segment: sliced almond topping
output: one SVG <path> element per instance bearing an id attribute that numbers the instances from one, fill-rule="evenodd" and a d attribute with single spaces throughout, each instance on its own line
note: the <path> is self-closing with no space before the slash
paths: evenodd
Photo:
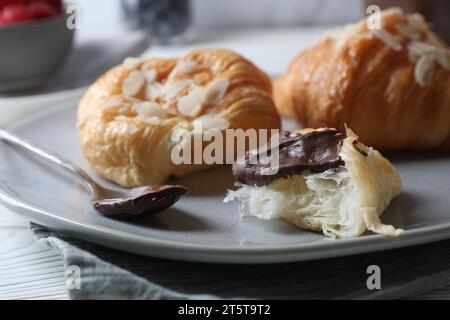
<path id="1" fill-rule="evenodd" d="M 145 117 L 147 116 L 139 116 L 137 119 L 148 124 L 152 125 L 156 125 L 160 124 L 161 120 L 159 117 L 155 116 Z"/>
<path id="2" fill-rule="evenodd" d="M 122 96 L 117 95 L 109 98 L 103 102 L 102 106 L 104 109 L 117 108 L 121 107 L 124 103 Z"/>
<path id="3" fill-rule="evenodd" d="M 435 54 L 436 48 L 433 46 L 424 42 L 414 41 L 412 41 L 408 46 L 408 54 L 410 61 L 415 62 L 417 62 L 422 56 L 427 55 L 434 58 Z"/>
<path id="4" fill-rule="evenodd" d="M 217 103 L 224 98 L 226 92 L 229 86 L 229 82 L 228 78 L 219 78 L 214 80 L 210 83 L 206 89 L 205 100 L 205 102 L 213 104 Z"/>
<path id="5" fill-rule="evenodd" d="M 450 50 L 443 48 L 437 47 L 433 45 L 424 42 L 412 41 L 408 47 L 409 51 L 409 55 L 410 59 L 414 62 L 418 61 L 422 56 L 428 56 L 433 59 L 441 66 L 447 70 L 450 70 Z"/>
<path id="6" fill-rule="evenodd" d="M 412 53 L 419 55 L 434 54 L 436 47 L 427 43 L 418 41 L 413 41 L 409 44 L 408 49 L 410 51 L 412 51 Z"/>
<path id="7" fill-rule="evenodd" d="M 156 101 L 161 95 L 161 94 L 163 87 L 160 83 L 148 83 L 146 87 L 146 96 L 148 100 L 152 101 Z"/>
<path id="8" fill-rule="evenodd" d="M 178 103 L 178 109 L 181 114 L 187 116 L 194 117 L 198 115 L 201 111 L 201 105 L 191 97 L 189 96 L 185 96 L 180 99 Z"/>
<path id="9" fill-rule="evenodd" d="M 138 132 L 139 130 L 137 126 L 133 124 L 129 125 L 126 126 L 126 131 L 127 133 L 132 135 Z"/>
<path id="10" fill-rule="evenodd" d="M 433 57 L 432 57 L 428 55 L 423 55 L 419 60 L 416 65 L 415 72 L 415 78 L 418 83 L 423 87 L 424 87 L 428 86 L 431 82 L 435 72 L 435 65 Z"/>
<path id="11" fill-rule="evenodd" d="M 145 73 L 145 77 L 147 82 L 149 83 L 153 83 L 156 79 L 158 75 L 158 74 L 157 70 L 152 68 L 153 69 L 146 70 Z"/>
<path id="12" fill-rule="evenodd" d="M 123 115 L 117 115 L 115 118 L 114 116 L 114 120 L 119 121 L 128 121 L 129 119 L 129 118 Z"/>
<path id="13" fill-rule="evenodd" d="M 415 40 L 419 40 L 420 38 L 420 29 L 417 29 L 416 27 L 409 24 L 400 24 L 396 26 L 397 31 L 404 36 L 410 39 Z"/>
<path id="14" fill-rule="evenodd" d="M 123 97 L 125 102 L 136 103 L 136 104 L 139 103 L 145 102 L 145 100 L 142 100 L 135 97 L 131 96 L 124 95 Z"/>
<path id="15" fill-rule="evenodd" d="M 181 80 L 173 82 L 166 83 L 162 90 L 161 94 L 163 95 L 165 99 L 170 101 L 171 100 L 175 99 L 180 93 L 194 83 L 195 82 L 191 79 L 183 79 L 185 80 Z"/>
<path id="16" fill-rule="evenodd" d="M 422 54 L 420 54 L 416 51 L 415 50 L 411 50 L 410 46 L 408 49 L 408 56 L 410 61 L 414 63 L 415 63 L 421 58 Z"/>
<path id="17" fill-rule="evenodd" d="M 196 61 L 190 60 L 181 60 L 177 63 L 175 68 L 177 72 L 184 73 L 189 73 L 193 71 L 197 66 L 198 65 Z"/>
<path id="18" fill-rule="evenodd" d="M 420 29 L 422 25 L 425 25 L 426 23 L 424 16 L 418 13 L 415 13 L 408 16 L 408 20 L 409 24 L 415 27 L 415 28 Z"/>
<path id="19" fill-rule="evenodd" d="M 140 91 L 143 86 L 145 82 L 145 77 L 143 72 L 135 70 L 136 71 L 132 71 L 129 75 L 124 81 L 122 85 L 122 90 L 125 95 L 132 96 L 136 94 Z"/>
<path id="20" fill-rule="evenodd" d="M 222 130 L 229 128 L 230 124 L 226 119 L 219 117 L 215 117 L 211 115 L 204 115 L 194 120 L 193 123 L 194 127 L 200 127 L 200 125 L 203 130 L 215 129 Z"/>
<path id="21" fill-rule="evenodd" d="M 140 58 L 131 57 L 127 57 L 123 62 L 123 67 L 130 70 L 138 68 L 142 61 Z"/>
<path id="22" fill-rule="evenodd" d="M 400 42 L 389 32 L 385 30 L 381 29 L 375 29 L 372 31 L 375 37 L 384 42 L 384 43 L 395 51 L 400 51 L 402 50 L 402 46 Z"/>
<path id="23" fill-rule="evenodd" d="M 143 103 L 136 104 L 134 107 L 136 111 L 137 114 L 141 117 L 150 117 L 165 118 L 167 115 L 166 111 L 161 105 L 151 102 L 141 102 Z"/>
<path id="24" fill-rule="evenodd" d="M 200 113 L 202 109 L 202 105 L 204 101 L 204 91 L 202 88 L 196 87 L 187 95 L 180 98 L 177 105 L 180 113 L 186 116 L 192 117 L 196 117 Z"/>
<path id="25" fill-rule="evenodd" d="M 422 15 L 418 14 L 413 14 L 408 16 L 408 19 L 406 24 L 398 24 L 396 27 L 397 31 L 408 38 L 412 40 L 419 40 L 421 36 L 420 32 L 423 25 L 424 26 L 425 25 L 425 21 Z"/>

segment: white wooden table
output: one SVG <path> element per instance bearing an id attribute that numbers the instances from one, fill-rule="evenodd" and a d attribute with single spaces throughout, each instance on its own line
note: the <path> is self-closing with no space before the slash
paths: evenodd
<path id="1" fill-rule="evenodd" d="M 68 292 L 65 285 L 64 266 L 61 258 L 57 252 L 37 242 L 32 236 L 28 226 L 29 222 L 10 212 L 4 208 L 0 206 L 0 299 L 68 299 Z"/>
<path id="2" fill-rule="evenodd" d="M 65 285 L 64 268 L 61 257 L 53 249 L 46 247 L 34 240 L 28 228 L 28 222 L 0 206 L 0 299 L 68 299 L 68 293 Z M 195 44 L 182 47 L 152 47 L 144 55 L 163 56 L 175 56 L 192 49 L 203 47 L 217 47 L 233 49 L 248 57 L 273 76 L 280 74 L 286 67 L 290 60 L 301 50 L 309 46 L 318 39 L 324 29 L 272 29 L 263 31 L 259 30 L 234 32 L 227 31 L 199 36 L 201 41 Z M 51 96 L 10 100 L 0 98 L 0 126 L 6 125 L 37 109 L 80 94 L 80 90 Z M 420 299 L 450 299 L 450 287 L 413 298 Z"/>

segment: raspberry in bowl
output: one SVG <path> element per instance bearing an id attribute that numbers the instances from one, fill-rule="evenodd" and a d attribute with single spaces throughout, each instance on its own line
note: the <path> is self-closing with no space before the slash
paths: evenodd
<path id="1" fill-rule="evenodd" d="M 0 0 L 0 27 L 5 26 L 46 19 L 63 15 L 63 10 L 62 1 L 58 0 Z"/>
<path id="2" fill-rule="evenodd" d="M 74 31 L 67 28 L 66 21 L 67 17 L 64 12 L 63 0 L 0 0 L 0 48 L 0 91 L 6 91 L 31 87 L 43 84 L 62 63 L 69 51 L 73 41 Z"/>

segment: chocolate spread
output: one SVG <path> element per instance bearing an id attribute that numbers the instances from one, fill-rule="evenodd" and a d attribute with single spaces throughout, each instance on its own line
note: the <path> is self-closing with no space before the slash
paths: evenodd
<path id="1" fill-rule="evenodd" d="M 92 205 L 98 210 L 106 216 L 114 218 L 126 219 L 146 217 L 158 213 L 167 209 L 177 202 L 181 196 L 185 195 L 188 191 L 185 187 L 176 185 L 156 185 L 136 189 L 136 194 L 128 198 L 111 199 L 99 200 L 93 201 Z"/>
<path id="2" fill-rule="evenodd" d="M 262 186 L 269 184 L 275 180 L 284 177 L 300 174 L 307 170 L 317 173 L 342 166 L 345 164 L 339 155 L 346 135 L 334 129 L 328 129 L 321 131 L 314 131 L 309 133 L 290 136 L 288 132 L 284 132 L 280 135 L 279 146 L 279 169 L 276 174 L 268 175 L 261 174 L 270 167 L 270 164 L 262 164 L 258 161 L 255 165 L 251 163 L 249 154 L 248 153 L 243 163 L 236 163 L 233 167 L 233 174 L 239 182 L 250 185 Z M 267 149 L 262 151 L 265 155 Z M 275 146 L 271 146 L 272 150 Z M 270 151 L 266 153 L 270 155 Z"/>

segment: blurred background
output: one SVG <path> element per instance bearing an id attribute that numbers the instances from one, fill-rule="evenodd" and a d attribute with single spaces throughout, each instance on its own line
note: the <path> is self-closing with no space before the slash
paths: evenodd
<path id="1" fill-rule="evenodd" d="M 192 15 L 192 28 L 199 30 L 206 28 L 211 29 L 253 27 L 267 27 L 320 24 L 329 25 L 345 23 L 361 17 L 363 4 L 360 0 L 269 0 L 193 0 L 189 1 L 181 0 L 169 1 L 159 0 L 147 2 L 154 5 L 173 2 L 178 3 L 186 2 L 190 4 Z M 71 2 L 80 5 L 84 12 L 83 27 L 98 30 L 118 27 L 121 23 L 121 0 L 76 0 Z M 141 1 L 125 0 L 124 3 L 132 5 Z M 98 13 L 102 12 L 100 20 Z"/>
<path id="2" fill-rule="evenodd" d="M 120 63 L 128 56 L 173 56 L 198 47 L 224 47 L 238 51 L 252 60 L 274 77 L 280 74 L 296 54 L 318 40 L 325 30 L 331 27 L 357 21 L 365 14 L 368 5 L 376 4 L 382 7 L 400 6 L 409 11 L 419 11 L 425 14 L 439 33 L 449 39 L 450 21 L 446 16 L 450 8 L 450 1 L 446 0 L 244 0 L 75 0 L 68 1 L 56 0 L 0 0 L 0 107 L 11 102 L 13 98 L 33 98 L 82 90 L 109 68 Z M 73 28 L 68 28 L 69 20 Z"/>

